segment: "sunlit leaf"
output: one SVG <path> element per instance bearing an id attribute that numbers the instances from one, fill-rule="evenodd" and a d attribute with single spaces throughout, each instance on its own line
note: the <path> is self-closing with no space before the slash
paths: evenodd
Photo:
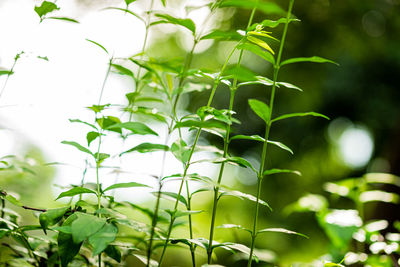
<path id="1" fill-rule="evenodd" d="M 192 32 L 194 34 L 196 30 L 196 28 L 195 24 L 191 19 L 187 19 L 177 18 L 167 14 L 155 14 L 156 17 L 163 19 L 164 20 L 153 22 L 152 25 L 156 24 L 165 23 L 169 23 L 182 26 L 186 28 Z"/>
<path id="2" fill-rule="evenodd" d="M 146 24 L 146 21 L 139 15 L 134 12 L 130 11 L 132 10 L 122 8 L 114 7 L 108 7 L 103 9 L 105 9 L 105 10 L 109 9 L 110 10 L 117 10 L 125 12 L 123 13 L 128 13 L 132 15 L 137 18 L 145 24 Z"/>
<path id="3" fill-rule="evenodd" d="M 232 196 L 236 197 L 240 199 L 246 199 L 255 202 L 257 202 L 257 198 L 252 195 L 248 194 L 239 191 L 233 190 L 235 191 L 228 190 L 230 191 L 225 190 L 221 190 L 221 194 L 219 198 L 223 196 Z M 259 205 L 260 204 L 267 207 L 272 211 L 272 209 L 267 202 L 264 201 L 260 199 L 258 201 Z"/>
<path id="4" fill-rule="evenodd" d="M 88 41 L 98 46 L 99 47 L 108 54 L 109 54 L 109 53 L 105 47 L 98 43 L 92 40 L 86 39 Z"/>
<path id="5" fill-rule="evenodd" d="M 287 146 L 284 144 L 280 142 L 268 140 L 267 142 L 270 144 L 272 144 L 282 149 L 287 151 L 292 154 L 294 154 L 292 150 Z"/>
<path id="6" fill-rule="evenodd" d="M 260 23 L 259 23 L 252 25 L 251 29 L 255 29 L 257 25 L 260 25 L 264 27 L 274 28 L 280 25 L 280 24 L 284 24 L 287 22 L 287 18 L 281 18 L 277 20 L 268 20 L 270 19 L 264 20 Z M 300 20 L 295 18 L 291 18 L 290 20 L 289 18 L 289 23 L 292 22 L 299 22 Z"/>
<path id="7" fill-rule="evenodd" d="M 174 128 L 180 128 L 191 127 L 189 128 L 195 127 L 193 128 L 211 129 L 215 128 L 220 129 L 226 129 L 226 124 L 223 123 L 219 121 L 211 120 L 204 121 L 192 120 L 184 120 L 186 121 L 177 122 Z"/>
<path id="8" fill-rule="evenodd" d="M 141 187 L 149 187 L 149 186 L 144 184 L 133 182 L 130 182 L 126 183 L 120 183 L 114 184 L 106 188 L 103 192 L 105 192 L 114 189 L 120 188 L 124 188 Z"/>
<path id="9" fill-rule="evenodd" d="M 295 235 L 301 236 L 308 239 L 308 237 L 306 235 L 289 230 L 282 228 L 266 228 L 257 231 L 257 235 L 263 233 L 272 232 L 283 233 Z"/>
<path id="10" fill-rule="evenodd" d="M 124 129 L 128 130 L 132 132 L 132 134 L 147 135 L 154 135 L 158 136 L 158 134 L 143 123 L 137 122 L 127 122 L 123 123 L 120 123 L 114 124 L 106 128 L 109 129 Z"/>
<path id="11" fill-rule="evenodd" d="M 111 64 L 111 66 L 115 68 L 118 72 L 118 73 L 122 75 L 126 75 L 131 77 L 133 78 L 135 77 L 132 71 L 121 65 L 117 64 Z"/>
<path id="12" fill-rule="evenodd" d="M 235 66 L 235 67 L 227 69 L 224 73 L 224 75 L 227 75 L 232 76 L 240 81 L 244 81 L 244 82 L 257 80 L 257 75 L 253 72 L 247 68 L 240 66 Z"/>
<path id="13" fill-rule="evenodd" d="M 97 152 L 93 155 L 97 163 L 97 164 L 101 164 L 104 160 L 110 157 L 110 155 L 106 153 L 97 153 Z"/>
<path id="14" fill-rule="evenodd" d="M 65 197 L 72 197 L 76 195 L 89 193 L 90 194 L 96 194 L 96 191 L 87 188 L 79 187 L 75 187 L 67 191 L 61 193 L 56 199 L 59 199 Z"/>
<path id="15" fill-rule="evenodd" d="M 91 236 L 101 229 L 105 224 L 106 223 L 106 219 L 104 218 L 100 218 L 96 216 L 84 213 L 76 213 L 78 214 L 78 218 L 72 222 L 71 227 L 73 240 L 75 243 L 79 243 L 83 241 L 87 238 Z"/>
<path id="16" fill-rule="evenodd" d="M 283 86 L 287 88 L 297 90 L 302 92 L 303 90 L 297 86 L 290 83 L 282 82 L 277 82 L 276 84 L 279 86 Z"/>
<path id="17" fill-rule="evenodd" d="M 138 145 L 128 150 L 121 153 L 120 155 L 122 155 L 126 153 L 134 152 L 136 151 L 140 153 L 145 153 L 159 151 L 168 151 L 169 149 L 169 147 L 165 145 L 161 144 L 157 144 L 151 143 L 146 142 Z"/>
<path id="18" fill-rule="evenodd" d="M 76 148 L 81 151 L 91 155 L 93 155 L 93 153 L 88 149 L 84 147 L 76 142 L 72 141 L 62 141 L 61 143 L 63 144 L 70 145 Z"/>
<path id="19" fill-rule="evenodd" d="M 310 116 L 321 117 L 326 119 L 328 120 L 330 119 L 326 116 L 322 114 L 314 112 L 306 112 L 302 113 L 292 113 L 283 115 L 271 120 L 271 122 L 273 122 L 284 119 L 296 117 Z"/>
<path id="20" fill-rule="evenodd" d="M 250 233 L 252 232 L 251 230 L 244 227 L 240 225 L 232 224 L 225 224 L 218 226 L 215 228 L 226 229 L 237 229 L 246 231 Z"/>
<path id="21" fill-rule="evenodd" d="M 258 46 L 250 43 L 243 43 L 237 46 L 238 49 L 244 49 L 251 52 L 269 62 L 274 65 L 275 63 L 275 59 L 273 55 L 271 55 L 271 53 L 265 51 Z"/>
<path id="22" fill-rule="evenodd" d="M 262 137 L 258 135 L 253 135 L 249 136 L 245 135 L 236 135 L 232 137 L 231 136 L 230 140 L 250 140 L 262 142 L 265 142 L 265 139 Z"/>
<path id="23" fill-rule="evenodd" d="M 99 132 L 95 132 L 91 131 L 92 132 L 88 132 L 86 137 L 88 144 L 89 147 L 90 145 L 90 143 L 95 140 L 95 139 L 101 135 Z"/>
<path id="24" fill-rule="evenodd" d="M 14 73 L 12 71 L 6 70 L 0 70 L 0 76 L 5 75 L 11 75 Z"/>
<path id="25" fill-rule="evenodd" d="M 312 57 L 301 57 L 288 59 L 282 62 L 281 62 L 280 66 L 281 66 L 294 63 L 305 62 L 322 63 L 331 63 L 336 65 L 340 65 L 339 64 L 331 60 L 326 59 L 321 57 L 314 56 Z"/>
<path id="26" fill-rule="evenodd" d="M 19 207 L 23 206 L 21 202 L 13 196 L 9 194 L 8 193 L 5 197 L 6 200 L 14 205 L 19 206 Z"/>
<path id="27" fill-rule="evenodd" d="M 94 126 L 94 125 L 87 122 L 82 121 L 78 119 L 70 119 L 69 121 L 73 123 L 81 123 L 91 127 L 97 130 L 96 126 Z"/>
<path id="28" fill-rule="evenodd" d="M 208 39 L 222 40 L 226 41 L 231 40 L 235 40 L 237 41 L 242 39 L 243 37 L 235 31 L 223 31 L 216 29 L 218 30 L 213 30 L 213 31 L 205 35 L 204 35 L 200 38 L 201 40 Z"/>
<path id="29" fill-rule="evenodd" d="M 270 110 L 268 105 L 261 101 L 254 99 L 249 99 L 248 102 L 250 106 L 251 109 L 262 119 L 268 124 L 270 119 Z"/>
<path id="30" fill-rule="evenodd" d="M 180 195 L 176 194 L 178 193 L 171 192 L 167 192 L 163 191 L 165 192 L 161 192 L 161 196 L 167 199 L 177 200 L 178 198 L 178 201 L 186 206 L 187 206 L 187 202 L 184 196 Z"/>
<path id="31" fill-rule="evenodd" d="M 48 17 L 45 19 L 53 19 L 66 21 L 75 23 L 79 23 L 80 22 L 76 20 L 71 18 L 65 17 Z"/>
<path id="32" fill-rule="evenodd" d="M 390 203 L 398 204 L 400 200 L 400 196 L 394 193 L 377 190 L 369 190 L 371 191 L 366 191 L 361 193 L 359 197 L 359 200 L 364 203 L 369 202 L 374 202 L 376 201 Z"/>
<path id="33" fill-rule="evenodd" d="M 171 145 L 171 151 L 176 158 L 180 161 L 185 164 L 189 159 L 191 151 L 190 146 L 189 148 L 183 139 L 179 139 Z"/>
<path id="34" fill-rule="evenodd" d="M 176 210 L 177 211 L 169 210 L 165 210 L 170 216 L 175 218 L 182 217 L 190 215 L 202 213 L 204 211 L 200 210 L 188 210 L 184 211 Z"/>
<path id="35" fill-rule="evenodd" d="M 301 173 L 299 171 L 284 169 L 269 169 L 271 170 L 266 170 L 263 172 L 263 176 L 268 175 L 276 174 L 281 173 L 291 173 L 301 176 Z"/>
<path id="36" fill-rule="evenodd" d="M 235 7 L 247 9 L 251 9 L 256 8 L 257 10 L 262 12 L 266 14 L 285 14 L 285 12 L 281 7 L 276 4 L 272 2 L 268 2 L 252 0 L 248 0 L 244 1 L 240 0 L 225 0 L 225 1 L 220 2 L 219 7 Z"/>
<path id="37" fill-rule="evenodd" d="M 257 45 L 262 48 L 266 49 L 268 51 L 272 54 L 274 55 L 275 53 L 269 45 L 264 41 L 258 38 L 251 36 L 247 36 L 247 40 Z"/>
<path id="38" fill-rule="evenodd" d="M 125 0 L 125 2 L 127 6 L 136 1 L 137 0 Z"/>

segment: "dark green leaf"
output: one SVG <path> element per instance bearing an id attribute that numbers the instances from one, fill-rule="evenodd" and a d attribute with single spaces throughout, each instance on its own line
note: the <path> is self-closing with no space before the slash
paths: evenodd
<path id="1" fill-rule="evenodd" d="M 92 40 L 86 39 L 88 41 L 98 46 L 99 47 L 108 54 L 109 54 L 109 53 L 105 47 L 100 44 Z"/>
<path id="2" fill-rule="evenodd" d="M 79 150 L 83 152 L 87 153 L 91 155 L 93 155 L 93 153 L 88 149 L 84 147 L 76 142 L 72 141 L 63 141 L 60 143 L 73 146 Z"/>
<path id="3" fill-rule="evenodd" d="M 42 20 L 42 17 L 51 12 L 56 11 L 54 10 L 59 10 L 59 7 L 55 4 L 51 2 L 45 1 L 43 1 L 41 5 L 42 6 L 35 6 L 34 10 L 39 16 Z"/>
<path id="4" fill-rule="evenodd" d="M 275 60 L 274 56 L 270 53 L 263 50 L 258 46 L 250 43 L 243 43 L 237 46 L 238 49 L 244 49 L 249 51 L 260 57 L 274 65 L 275 64 Z"/>
<path id="5" fill-rule="evenodd" d="M 114 241 L 118 232 L 118 228 L 115 225 L 111 224 L 105 224 L 101 229 L 94 234 L 89 237 L 88 239 L 89 243 L 93 248 L 93 256 L 95 256 L 99 254 L 105 250 L 110 243 Z"/>
<path id="6" fill-rule="evenodd" d="M 64 214 L 68 211 L 69 207 L 65 207 L 61 208 L 53 209 L 48 209 L 47 211 L 40 214 L 39 217 L 39 221 L 41 226 L 45 233 L 46 233 L 46 229 L 50 226 L 51 226 L 57 223 L 63 218 Z"/>
<path id="7" fill-rule="evenodd" d="M 144 184 L 133 182 L 130 182 L 126 183 L 120 183 L 114 184 L 106 188 L 103 192 L 105 192 L 114 189 L 120 188 L 124 188 L 141 187 L 149 187 L 149 186 Z"/>
<path id="8" fill-rule="evenodd" d="M 303 113 L 292 113 L 283 115 L 276 118 L 271 121 L 272 122 L 273 122 L 284 119 L 296 117 L 310 116 L 321 117 L 326 119 L 328 120 L 330 119 L 326 116 L 322 114 L 314 112 L 305 112 Z"/>
<path id="9" fill-rule="evenodd" d="M 262 119 L 268 124 L 270 119 L 270 110 L 268 106 L 268 105 L 261 101 L 254 99 L 249 99 L 248 102 L 252 110 Z"/>
<path id="10" fill-rule="evenodd" d="M 80 22 L 76 20 L 71 18 L 65 17 L 48 17 L 45 19 L 51 19 L 62 20 L 75 23 L 79 23 Z"/>
<path id="11" fill-rule="evenodd" d="M 96 192 L 90 189 L 81 187 L 75 187 L 67 191 L 61 193 L 56 199 L 59 199 L 65 197 L 71 197 L 76 195 L 83 194 L 87 193 L 96 194 Z"/>
<path id="12" fill-rule="evenodd" d="M 151 24 L 155 25 L 153 24 L 165 23 L 169 23 L 182 26 L 188 29 L 194 34 L 196 30 L 196 28 L 194 22 L 190 19 L 183 19 L 174 17 L 167 14 L 155 14 L 156 17 L 163 19 L 162 21 L 158 21 Z"/>
<path id="13" fill-rule="evenodd" d="M 75 243 L 79 243 L 83 241 L 87 238 L 91 236 L 101 229 L 105 224 L 106 223 L 106 219 L 104 218 L 100 218 L 96 216 L 84 213 L 75 213 L 78 214 L 78 218 L 72 222 L 71 227 L 73 240 Z"/>
<path id="14" fill-rule="evenodd" d="M 336 65 L 340 65 L 339 64 L 331 60 L 326 59 L 321 57 L 314 56 L 312 57 L 306 57 L 292 58 L 284 61 L 279 65 L 281 66 L 294 63 L 302 62 L 306 62 L 323 63 L 331 63 Z"/>
<path id="15" fill-rule="evenodd" d="M 137 0 L 125 0 L 125 2 L 127 6 L 136 1 Z"/>
<path id="16" fill-rule="evenodd" d="M 79 252 L 82 243 L 77 244 L 73 242 L 72 235 L 61 232 L 60 232 L 57 239 L 58 245 L 58 253 L 60 257 L 62 267 L 67 267 L 68 265 Z M 63 226 L 70 226 L 74 220 L 76 220 L 78 217 L 75 213 L 71 215 L 64 221 Z"/>
<path id="17" fill-rule="evenodd" d="M 6 70 L 0 70 L 0 76 L 5 75 L 11 75 L 14 73 L 12 71 Z"/>
<path id="18" fill-rule="evenodd" d="M 292 150 L 287 146 L 284 144 L 280 142 L 268 140 L 267 142 L 270 144 L 272 144 L 282 149 L 287 151 L 292 154 L 294 154 Z"/>
<path id="19" fill-rule="evenodd" d="M 154 135 L 158 136 L 158 134 L 151 129 L 146 125 L 144 123 L 136 122 L 127 122 L 123 123 L 120 123 L 114 124 L 106 128 L 109 129 L 124 129 L 128 130 L 132 132 L 132 134 L 147 135 L 147 134 Z"/>
<path id="20" fill-rule="evenodd" d="M 249 9 L 257 8 L 257 10 L 262 12 L 266 14 L 285 14 L 285 11 L 282 9 L 276 4 L 272 2 L 268 2 L 252 0 L 245 0 L 247 1 L 239 0 L 226 0 L 221 2 L 220 7 L 236 7 L 240 8 Z"/>
<path id="21" fill-rule="evenodd" d="M 92 132 L 88 132 L 86 137 L 88 144 L 89 147 L 90 145 L 90 143 L 95 140 L 95 139 L 101 135 L 100 133 L 91 131 Z"/>
<path id="22" fill-rule="evenodd" d="M 257 231 L 257 235 L 261 233 L 272 232 L 284 233 L 289 234 L 301 236 L 308 239 L 308 237 L 306 235 L 289 230 L 282 228 L 266 228 Z"/>
<path id="23" fill-rule="evenodd" d="M 111 245 L 109 245 L 104 251 L 109 257 L 120 263 L 121 261 L 121 253 L 117 246 Z"/>
<path id="24" fill-rule="evenodd" d="M 262 137 L 258 135 L 253 135 L 249 136 L 245 135 L 236 135 L 232 137 L 231 136 L 230 140 L 238 140 L 236 139 L 245 140 L 250 140 L 262 142 L 265 142 L 265 139 Z"/>
<path id="25" fill-rule="evenodd" d="M 205 35 L 200 38 L 201 40 L 208 39 L 222 40 L 226 41 L 230 40 L 234 40 L 238 41 L 242 39 L 243 37 L 238 33 L 233 31 L 229 31 L 213 30 L 213 31 Z"/>
<path id="26" fill-rule="evenodd" d="M 131 76 L 129 77 L 135 78 L 135 77 L 132 71 L 120 65 L 116 64 L 111 64 L 111 66 L 115 68 L 118 72 L 119 74 L 124 75 Z"/>
<path id="27" fill-rule="evenodd" d="M 271 170 L 266 170 L 263 172 L 263 176 L 268 175 L 276 174 L 281 173 L 291 173 L 301 176 L 301 173 L 299 171 L 284 169 L 269 169 Z"/>
<path id="28" fill-rule="evenodd" d="M 120 156 L 126 153 L 128 153 L 136 151 L 140 153 L 145 153 L 159 151 L 168 151 L 169 149 L 169 147 L 165 145 L 160 144 L 148 143 L 147 142 L 138 145 L 128 150 L 121 153 Z"/>

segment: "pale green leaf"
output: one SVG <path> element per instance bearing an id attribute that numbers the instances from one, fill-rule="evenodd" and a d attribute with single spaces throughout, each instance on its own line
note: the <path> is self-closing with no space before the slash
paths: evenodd
<path id="1" fill-rule="evenodd" d="M 340 65 L 339 64 L 331 60 L 326 59 L 321 57 L 314 56 L 312 57 L 301 57 L 288 59 L 282 62 L 280 65 L 281 66 L 294 63 L 305 62 L 322 63 L 331 63 L 336 65 Z"/>
<path id="2" fill-rule="evenodd" d="M 114 189 L 120 188 L 124 188 L 141 187 L 149 187 L 149 186 L 144 184 L 133 182 L 130 182 L 126 183 L 120 183 L 114 184 L 106 188 L 103 192 L 105 192 Z"/>
<path id="3" fill-rule="evenodd" d="M 271 120 L 271 122 L 275 122 L 284 119 L 296 117 L 310 116 L 321 117 L 326 119 L 328 120 L 330 119 L 326 116 L 322 114 L 314 112 L 305 112 L 301 113 L 292 113 L 283 115 Z"/>

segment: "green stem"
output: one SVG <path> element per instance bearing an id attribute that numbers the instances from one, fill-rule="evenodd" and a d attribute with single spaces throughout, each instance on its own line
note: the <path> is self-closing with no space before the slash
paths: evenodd
<path id="1" fill-rule="evenodd" d="M 113 58 L 112 56 L 109 60 L 109 65 L 107 70 L 106 75 L 103 81 L 103 83 L 101 89 L 101 90 L 98 101 L 98 105 L 102 104 L 101 103 L 102 97 L 104 90 L 106 82 L 110 73 L 113 59 Z"/>
<path id="2" fill-rule="evenodd" d="M 9 78 L 13 73 L 13 71 L 15 67 L 17 62 L 20 57 L 24 52 L 23 51 L 19 53 L 15 56 L 13 64 L 8 75 L 7 76 L 2 88 L 0 92 L 0 100 L 2 96 L 8 83 L 9 79 Z"/>
<path id="3" fill-rule="evenodd" d="M 212 248 L 213 242 L 215 225 L 217 210 L 219 192 L 225 165 L 225 161 L 221 165 L 219 173 L 216 187 L 214 187 L 214 192 L 213 205 L 211 222 L 210 226 L 210 230 L 209 243 L 207 251 L 208 264 L 211 264 L 212 258 L 213 246 Z M 231 120 L 232 116 L 231 112 L 233 109 L 235 94 L 237 87 L 237 78 L 235 78 L 233 84 L 231 91 L 230 101 L 229 108 L 229 119 Z M 227 132 L 224 141 L 224 148 L 223 157 L 225 158 L 228 154 L 229 142 L 231 127 L 229 124 L 227 127 Z M 248 23 L 246 30 L 250 27 L 254 17 L 256 10 L 256 6 L 252 10 Z M 238 60 L 237 66 L 240 66 L 243 55 L 243 50 L 241 50 Z M 258 1 L 257 0 L 256 4 L 257 5 Z"/>
<path id="4" fill-rule="evenodd" d="M 256 206 L 253 225 L 251 245 L 249 257 L 247 267 L 251 267 L 257 234 L 257 230 L 259 211 L 259 202 L 261 194 L 263 175 L 264 170 L 267 151 L 267 141 L 269 137 L 271 126 L 271 121 L 274 103 L 276 90 L 276 85 L 280 67 L 280 63 L 282 55 L 284 45 L 286 38 L 289 22 L 293 8 L 294 0 L 290 0 L 289 5 L 286 22 L 284 28 L 283 34 L 281 40 L 278 54 L 276 63 L 274 67 L 273 80 L 272 90 L 270 100 L 270 106 L 268 122 L 266 123 L 265 136 L 265 141 L 263 145 L 261 160 L 261 164 L 258 175 L 257 193 L 256 202 Z"/>

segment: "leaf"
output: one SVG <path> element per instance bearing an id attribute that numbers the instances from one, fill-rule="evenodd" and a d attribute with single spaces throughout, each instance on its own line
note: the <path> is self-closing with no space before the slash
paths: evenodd
<path id="1" fill-rule="evenodd" d="M 69 209 L 69 207 L 65 207 L 61 208 L 53 209 L 48 209 L 47 211 L 40 214 L 39 217 L 39 221 L 41 226 L 45 233 L 46 233 L 46 229 L 50 226 L 51 226 L 57 223 L 62 219 L 64 215 Z"/>
<path id="2" fill-rule="evenodd" d="M 72 141 L 63 141 L 60 143 L 73 146 L 79 150 L 83 152 L 87 153 L 93 156 L 93 153 L 88 149 L 84 147 L 76 142 Z"/>
<path id="3" fill-rule="evenodd" d="M 245 135 L 236 135 L 232 137 L 231 136 L 230 141 L 235 140 L 252 140 L 254 141 L 265 142 L 265 139 L 262 137 L 258 135 L 253 135 L 249 136 Z"/>
<path id="4" fill-rule="evenodd" d="M 287 88 L 297 90 L 302 92 L 303 90 L 300 88 L 292 84 L 284 82 L 277 82 L 276 84 L 279 86 L 283 86 Z"/>
<path id="5" fill-rule="evenodd" d="M 282 149 L 287 151 L 292 154 L 294 154 L 292 150 L 287 146 L 284 144 L 280 142 L 268 140 L 267 142 L 270 144 L 272 144 Z"/>
<path id="6" fill-rule="evenodd" d="M 236 66 L 234 67 L 229 69 L 224 72 L 224 75 L 232 75 L 232 76 L 240 81 L 252 81 L 257 80 L 256 74 L 250 70 L 244 67 L 240 66 Z"/>
<path id="7" fill-rule="evenodd" d="M 288 59 L 284 61 L 280 64 L 280 66 L 284 66 L 284 65 L 296 63 L 302 62 L 306 62 L 323 63 L 331 63 L 336 65 L 340 65 L 339 64 L 331 60 L 326 59 L 321 57 L 314 56 L 312 57 L 301 57 Z"/>
<path id="8" fill-rule="evenodd" d="M 162 3 L 165 8 L 166 5 L 166 0 L 161 0 Z"/>
<path id="9" fill-rule="evenodd" d="M 172 198 L 173 200 L 177 200 L 177 198 L 179 202 L 185 205 L 186 208 L 187 206 L 187 202 L 184 196 L 180 195 L 176 194 L 178 193 L 170 192 L 161 192 L 161 196 L 167 199 L 171 199 Z M 156 191 L 155 193 L 157 193 Z"/>
<path id="10" fill-rule="evenodd" d="M 14 205 L 21 207 L 23 206 L 22 203 L 13 196 L 9 194 L 8 193 L 5 197 L 5 199 Z"/>
<path id="11" fill-rule="evenodd" d="M 89 107 L 86 107 L 92 110 L 96 113 L 100 112 L 109 107 L 110 105 L 111 104 L 107 104 L 103 105 L 93 105 Z"/>
<path id="12" fill-rule="evenodd" d="M 152 25 L 162 23 L 169 23 L 182 26 L 186 28 L 192 32 L 194 34 L 195 34 L 196 28 L 195 23 L 190 19 L 183 19 L 174 17 L 167 14 L 155 14 L 155 16 L 165 20 L 153 22 Z"/>
<path id="13" fill-rule="evenodd" d="M 184 120 L 186 121 L 177 122 L 174 127 L 175 128 L 183 128 L 188 127 L 192 128 L 192 127 L 196 128 L 209 129 L 218 128 L 216 129 L 221 129 L 225 130 L 226 128 L 226 124 L 219 122 L 221 121 L 209 120 L 205 121 L 191 120 Z"/>
<path id="14" fill-rule="evenodd" d="M 120 183 L 114 184 L 106 188 L 103 192 L 105 192 L 114 189 L 120 188 L 124 188 L 141 187 L 149 187 L 149 186 L 144 184 L 133 182 L 130 182 L 126 183 Z"/>
<path id="15" fill-rule="evenodd" d="M 321 117 L 326 119 L 329 120 L 329 117 L 326 116 L 322 114 L 314 112 L 306 112 L 302 113 L 292 113 L 283 115 L 276 118 L 271 120 L 271 122 L 275 122 L 279 120 L 290 118 L 297 117 L 310 116 Z"/>
<path id="16" fill-rule="evenodd" d="M 251 230 L 244 227 L 240 225 L 230 224 L 225 224 L 218 226 L 215 228 L 224 229 L 237 229 L 246 231 L 250 233 L 252 232 Z"/>
<path id="17" fill-rule="evenodd" d="M 56 11 L 54 10 L 59 10 L 59 7 L 55 4 L 51 2 L 45 1 L 43 1 L 41 5 L 42 6 L 35 6 L 34 10 L 39 16 L 42 20 L 42 17 L 51 12 Z"/>
<path id="18" fill-rule="evenodd" d="M 231 125 L 232 123 L 231 119 L 229 117 L 228 112 L 230 111 L 224 110 L 219 110 L 212 107 L 206 106 L 201 106 L 197 111 L 197 115 L 201 118 L 202 122 L 204 120 L 214 119 L 225 123 Z"/>
<path id="19" fill-rule="evenodd" d="M 301 236 L 308 239 L 309 237 L 303 234 L 299 233 L 289 230 L 282 228 L 266 228 L 257 231 L 257 235 L 263 233 L 270 232 L 274 232 L 290 234 L 295 235 Z"/>
<path id="20" fill-rule="evenodd" d="M 281 18 L 277 20 L 276 21 L 267 19 L 268 20 L 264 20 L 260 23 L 252 25 L 251 29 L 253 29 L 258 25 L 260 25 L 264 27 L 275 28 L 281 24 L 285 24 L 287 22 L 287 18 Z M 294 22 L 298 22 L 301 20 L 294 18 L 290 18 L 289 21 L 289 23 Z"/>
<path id="21" fill-rule="evenodd" d="M 12 75 L 14 72 L 7 70 L 0 70 L 0 76 L 5 75 Z"/>
<path id="22" fill-rule="evenodd" d="M 330 262 L 326 263 L 325 262 L 324 267 L 346 267 L 344 265 Z"/>
<path id="23" fill-rule="evenodd" d="M 254 171 L 255 172 L 257 172 L 250 162 L 249 162 L 245 159 L 241 157 L 230 157 L 226 158 L 227 162 L 238 164 L 239 166 L 247 168 L 247 167 Z"/>
<path id="24" fill-rule="evenodd" d="M 191 210 L 181 211 L 177 210 L 175 211 L 167 209 L 168 210 L 164 210 L 172 217 L 175 218 L 182 217 L 194 214 L 202 213 L 204 211 L 200 210 Z"/>
<path id="25" fill-rule="evenodd" d="M 92 40 L 88 39 L 85 39 L 88 41 L 98 46 L 99 47 L 108 54 L 109 54 L 109 53 L 105 47 L 98 43 Z"/>
<path id="26" fill-rule="evenodd" d="M 269 45 L 264 41 L 255 37 L 251 36 L 247 36 L 247 40 L 265 49 L 270 52 L 270 53 L 274 55 L 275 53 Z"/>
<path id="27" fill-rule="evenodd" d="M 106 128 L 109 129 L 124 129 L 128 130 L 132 132 L 132 134 L 146 135 L 148 134 L 158 136 L 158 134 L 143 123 L 137 122 L 127 122 L 123 123 L 120 123 L 114 124 Z"/>
<path id="28" fill-rule="evenodd" d="M 100 164 L 106 159 L 110 157 L 110 155 L 106 153 L 97 153 L 97 152 L 93 155 L 95 159 L 97 164 L 99 165 Z"/>
<path id="29" fill-rule="evenodd" d="M 135 78 L 135 77 L 132 71 L 126 68 L 121 65 L 115 64 L 111 64 L 111 66 L 115 68 L 119 73 L 119 74 L 124 75 L 131 76 L 129 77 Z"/>
<path id="30" fill-rule="evenodd" d="M 249 99 L 248 102 L 252 110 L 262 119 L 268 124 L 270 120 L 270 110 L 268 106 L 268 105 L 261 101 L 254 99 Z"/>
<path id="31" fill-rule="evenodd" d="M 116 117 L 112 116 L 107 116 L 105 117 L 104 117 L 96 119 L 97 124 L 102 128 L 102 129 L 116 132 L 120 134 L 122 134 L 122 132 L 121 127 L 111 128 L 111 126 L 121 123 L 120 119 Z"/>
<path id="32" fill-rule="evenodd" d="M 82 121 L 78 119 L 70 119 L 68 120 L 72 123 L 81 123 L 91 127 L 97 130 L 96 126 L 94 126 L 94 125 L 87 122 Z"/>
<path id="33" fill-rule="evenodd" d="M 258 79 L 253 81 L 243 82 L 238 84 L 237 87 L 238 89 L 240 86 L 249 85 L 258 84 L 267 86 L 271 86 L 273 85 L 273 81 L 265 77 L 260 76 L 256 76 L 256 79 Z"/>
<path id="34" fill-rule="evenodd" d="M 95 256 L 99 254 L 105 250 L 110 243 L 114 241 L 116 237 L 118 232 L 118 228 L 115 225 L 111 224 L 105 224 L 102 228 L 93 235 L 90 236 L 88 240 L 90 245 L 93 247 L 93 256 Z"/>
<path id="35" fill-rule="evenodd" d="M 67 191 L 61 193 L 56 199 L 56 200 L 64 197 L 71 197 L 76 195 L 88 193 L 93 194 L 98 194 L 95 191 L 87 188 L 81 187 L 75 187 Z"/>
<path id="36" fill-rule="evenodd" d="M 219 7 L 236 7 L 240 8 L 249 9 L 257 8 L 257 11 L 260 11 L 266 14 L 285 14 L 285 11 L 276 4 L 271 2 L 258 1 L 254 0 L 245 0 L 247 1 L 239 0 L 224 0 L 226 1 L 222 1 Z"/>
<path id="37" fill-rule="evenodd" d="M 191 150 L 187 145 L 183 139 L 179 139 L 173 143 L 171 147 L 171 151 L 175 157 L 176 158 L 180 161 L 185 164 L 189 159 L 191 152 Z"/>
<path id="38" fill-rule="evenodd" d="M 95 140 L 95 139 L 101 135 L 99 132 L 95 132 L 91 131 L 92 132 L 88 132 L 86 137 L 88 144 L 89 147 L 90 145 L 90 143 Z"/>
<path id="39" fill-rule="evenodd" d="M 65 17 L 48 17 L 45 19 L 53 19 L 66 21 L 75 23 L 79 23 L 80 22 L 76 20 L 71 18 Z"/>
<path id="40" fill-rule="evenodd" d="M 134 152 L 136 151 L 140 153 L 145 153 L 159 151 L 168 151 L 169 149 L 169 147 L 165 145 L 161 144 L 157 144 L 145 142 L 146 143 L 142 143 L 128 150 L 121 153 L 120 156 L 126 153 Z"/>
<path id="41" fill-rule="evenodd" d="M 77 244 L 73 242 L 72 236 L 73 235 L 60 232 L 58 235 L 57 241 L 58 245 L 58 254 L 61 260 L 61 263 L 62 267 L 67 267 L 68 265 L 79 252 L 82 243 Z M 79 217 L 77 216 L 75 212 L 74 214 L 70 215 L 64 222 L 62 226 L 70 226 L 74 220 L 75 220 Z"/>
<path id="42" fill-rule="evenodd" d="M 127 6 L 136 1 L 137 0 L 125 0 L 125 2 Z"/>
<path id="43" fill-rule="evenodd" d="M 269 53 L 261 49 L 259 46 L 251 44 L 252 43 L 243 43 L 239 45 L 238 44 L 237 49 L 243 49 L 247 50 L 260 57 L 274 65 L 275 64 L 275 60 L 274 56 L 271 55 L 271 53 Z"/>
<path id="44" fill-rule="evenodd" d="M 91 236 L 101 229 L 105 224 L 106 223 L 106 219 L 104 218 L 100 218 L 96 216 L 84 213 L 75 213 L 78 214 L 78 218 L 72 222 L 71 227 L 73 240 L 75 243 L 79 243 L 83 241 L 87 238 Z"/>
<path id="45" fill-rule="evenodd" d="M 266 170 L 263 172 L 263 176 L 275 174 L 282 173 L 291 173 L 301 176 L 301 173 L 299 171 L 284 169 L 269 169 L 271 170 Z"/>
<path id="46" fill-rule="evenodd" d="M 234 31 L 223 31 L 216 29 L 207 34 L 202 36 L 200 39 L 201 40 L 208 39 L 223 40 L 225 41 L 234 40 L 238 41 L 242 39 L 243 37 L 238 33 Z"/>
<path id="47" fill-rule="evenodd" d="M 111 245 L 109 245 L 104 251 L 109 257 L 120 263 L 121 262 L 121 258 L 122 256 L 120 251 L 117 246 Z"/>
<path id="48" fill-rule="evenodd" d="M 252 195 L 248 194 L 238 191 L 231 191 L 221 190 L 221 194 L 219 197 L 219 198 L 223 196 L 232 196 L 236 197 L 240 199 L 246 199 L 250 201 L 257 202 L 257 198 Z M 259 205 L 260 204 L 267 207 L 272 211 L 272 209 L 267 202 L 264 201 L 260 199 L 258 201 Z"/>

